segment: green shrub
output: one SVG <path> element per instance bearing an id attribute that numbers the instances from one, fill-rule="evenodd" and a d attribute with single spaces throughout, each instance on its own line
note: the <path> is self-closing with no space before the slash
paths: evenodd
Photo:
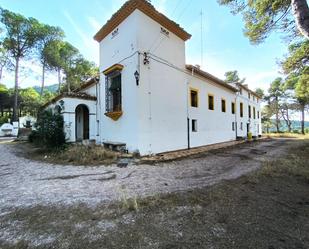
<path id="1" fill-rule="evenodd" d="M 309 128 L 305 128 L 305 133 L 308 134 L 309 134 Z"/>
<path id="2" fill-rule="evenodd" d="M 8 117 L 4 116 L 2 117 L 0 117 L 0 126 L 3 124 L 8 122 Z"/>
<path id="3" fill-rule="evenodd" d="M 37 130 L 32 131 L 32 132 L 29 137 L 29 141 L 34 143 L 38 145 L 50 148 L 58 148 L 64 145 L 65 143 L 65 134 L 63 130 L 64 124 L 63 118 L 62 114 L 54 113 L 50 110 L 46 110 L 41 112 L 40 112 L 38 116 L 37 122 L 35 125 L 35 129 Z"/>

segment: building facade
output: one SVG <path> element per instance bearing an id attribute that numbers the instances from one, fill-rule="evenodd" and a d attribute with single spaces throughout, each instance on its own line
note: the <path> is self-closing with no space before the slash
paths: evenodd
<path id="1" fill-rule="evenodd" d="M 191 36 L 178 25 L 157 11 L 151 4 L 144 0 L 129 0 L 121 8 L 102 28 L 95 36 L 100 46 L 100 75 L 99 80 L 90 80 L 78 92 L 59 96 L 46 106 L 60 111 L 64 115 L 66 135 L 69 141 L 73 142 L 88 139 L 96 140 L 97 144 L 108 143 L 123 143 L 130 152 L 137 151 L 143 155 L 153 154 L 236 140 L 241 137 L 245 138 L 250 131 L 256 137 L 261 135 L 260 105 L 258 96 L 245 85 L 237 84 L 228 84 L 196 66 L 186 65 L 185 43 Z"/>

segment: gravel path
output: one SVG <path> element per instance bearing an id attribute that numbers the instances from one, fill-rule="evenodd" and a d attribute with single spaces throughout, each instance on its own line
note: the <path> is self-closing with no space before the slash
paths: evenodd
<path id="1" fill-rule="evenodd" d="M 39 205 L 71 205 L 84 203 L 91 207 L 103 202 L 109 202 L 135 196 L 142 197 L 159 193 L 164 193 L 202 187 L 208 185 L 214 184 L 225 179 L 233 179 L 257 169 L 263 161 L 279 157 L 285 153 L 286 149 L 293 145 L 294 141 L 285 139 L 276 139 L 250 144 L 245 144 L 232 148 L 210 152 L 195 157 L 167 163 L 162 163 L 153 166 L 147 165 L 131 165 L 127 168 L 121 169 L 115 166 L 107 167 L 94 167 L 72 166 L 52 165 L 33 161 L 16 156 L 16 147 L 9 143 L 0 143 L 0 216 L 11 208 L 18 207 L 27 207 Z"/>

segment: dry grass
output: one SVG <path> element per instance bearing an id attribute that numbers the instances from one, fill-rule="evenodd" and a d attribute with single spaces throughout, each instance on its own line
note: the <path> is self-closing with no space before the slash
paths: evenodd
<path id="1" fill-rule="evenodd" d="M 35 147 L 28 143 L 19 143 L 18 147 L 21 153 L 27 158 L 34 160 L 41 161 L 54 164 L 73 165 L 93 166 L 104 165 L 109 165 L 117 162 L 117 159 L 122 156 L 120 153 L 108 150 L 101 146 L 97 145 L 88 146 L 80 145 L 68 145 L 63 148 L 56 150 L 51 150 L 40 148 Z"/>
<path id="2" fill-rule="evenodd" d="M 108 205 L 103 204 L 91 209 L 83 204 L 71 207 L 51 206 L 38 206 L 13 210 L 5 215 L 0 216 L 0 229 L 6 231 L 11 227 L 13 234 L 20 240 L 14 245 L 0 240 L 0 248 L 9 249 L 34 248 L 38 249 L 53 248 L 67 248 L 82 249 L 87 248 L 100 249 L 141 248 L 145 249 L 162 248 L 196 249 L 207 248 L 222 248 L 237 249 L 241 248 L 271 249 L 278 248 L 301 249 L 309 248 L 309 200 L 308 196 L 309 158 L 309 140 L 296 140 L 292 150 L 288 150 L 285 157 L 278 160 L 267 162 L 260 171 L 238 179 L 224 182 L 210 187 L 143 198 L 134 198 L 128 199 L 125 189 L 121 189 L 122 197 L 119 202 Z"/>
<path id="3" fill-rule="evenodd" d="M 286 174 L 296 177 L 300 176 L 304 178 L 309 180 L 309 168 L 308 164 L 309 146 L 309 141 L 305 140 L 304 142 L 300 142 L 300 144 L 295 148 L 285 157 L 278 160 L 274 161 L 265 162 L 262 168 L 259 172 L 259 174 L 272 177 L 275 176 L 277 177 Z"/>
<path id="4" fill-rule="evenodd" d="M 264 135 L 269 138 L 286 138 L 303 139 L 309 139 L 309 134 L 304 134 L 306 135 L 294 133 L 269 133 Z"/>
<path id="5" fill-rule="evenodd" d="M 118 159 L 119 153 L 111 151 L 106 149 L 101 146 L 92 146 L 74 145 L 70 145 L 64 150 L 53 153 L 49 156 L 54 162 L 69 163 L 75 165 L 94 165 L 103 164 L 108 165 L 113 163 Z"/>

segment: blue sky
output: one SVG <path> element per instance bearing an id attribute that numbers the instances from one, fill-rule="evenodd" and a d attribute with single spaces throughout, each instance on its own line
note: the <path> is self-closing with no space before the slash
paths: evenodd
<path id="1" fill-rule="evenodd" d="M 201 20 L 200 13 L 202 9 L 204 14 L 203 20 L 204 30 L 203 56 L 204 62 L 201 68 L 223 79 L 225 71 L 238 70 L 241 77 L 245 77 L 251 89 L 259 87 L 267 89 L 270 82 L 278 76 L 280 68 L 277 63 L 287 51 L 288 44 L 283 43 L 279 34 L 274 34 L 261 45 L 253 46 L 243 34 L 244 25 L 241 16 L 233 16 L 227 7 L 221 6 L 214 0 L 153 0 L 152 2 L 156 8 L 178 23 L 192 35 L 191 40 L 187 42 L 186 52 L 187 56 L 187 63 L 196 64 L 201 64 Z M 108 1 L 100 0 L 0 0 L 0 6 L 9 10 L 20 13 L 28 17 L 33 17 L 44 23 L 51 25 L 59 26 L 65 31 L 67 40 L 79 49 L 82 54 L 88 59 L 98 63 L 99 55 L 98 44 L 93 40 L 93 36 L 98 30 L 126 0 L 119 0 Z M 31 73 L 21 75 L 21 88 L 40 84 L 40 67 L 34 63 L 27 63 L 27 66 L 31 65 Z M 13 74 L 5 73 L 4 83 L 13 87 Z M 55 74 L 48 74 L 47 84 L 52 84 L 57 82 Z"/>

